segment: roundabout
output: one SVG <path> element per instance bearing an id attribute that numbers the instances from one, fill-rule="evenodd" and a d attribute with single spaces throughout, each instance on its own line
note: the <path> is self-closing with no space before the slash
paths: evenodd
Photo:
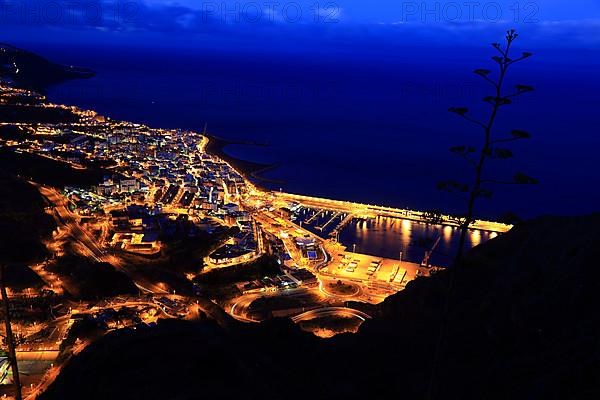
<path id="1" fill-rule="evenodd" d="M 345 282 L 341 280 L 321 280 L 319 284 L 319 290 L 324 294 L 328 296 L 340 298 L 351 298 L 356 297 L 360 295 L 362 290 L 359 284 L 349 282 Z"/>

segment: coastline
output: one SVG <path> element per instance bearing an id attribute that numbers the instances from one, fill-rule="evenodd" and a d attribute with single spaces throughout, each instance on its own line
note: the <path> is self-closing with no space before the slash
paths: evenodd
<path id="1" fill-rule="evenodd" d="M 283 182 L 262 177 L 262 173 L 278 166 L 277 164 L 260 163 L 246 160 L 233 156 L 225 151 L 227 145 L 237 145 L 267 147 L 268 143 L 262 143 L 249 140 L 232 140 L 216 136 L 203 132 L 203 138 L 200 142 L 198 148 L 223 161 L 240 174 L 244 180 L 260 192 L 270 192 L 283 199 L 307 205 L 318 210 L 325 209 L 350 214 L 363 210 L 367 213 L 369 208 L 372 213 L 390 216 L 402 219 L 407 219 L 406 210 L 341 200 L 333 200 L 326 198 L 286 193 L 273 188 L 274 184 Z M 359 243 L 361 252 L 376 257 L 393 258 L 402 248 L 396 248 L 388 254 L 383 253 L 379 245 L 371 243 L 363 237 L 352 232 L 352 238 L 347 240 L 342 239 L 341 243 L 346 243 L 346 245 Z M 416 215 L 410 219 L 422 222 L 422 212 L 410 211 Z M 136 124 L 121 120 L 114 120 L 118 123 Z M 390 234 L 401 237 L 404 235 L 401 231 L 397 233 Z M 474 227 L 485 231 L 490 230 L 483 227 Z M 412 258 L 413 262 L 420 260 Z M 377 239 L 377 233 L 373 238 Z"/>
<path id="2" fill-rule="evenodd" d="M 267 144 L 263 144 L 250 141 L 232 140 L 223 138 L 205 133 L 204 135 L 208 138 L 208 142 L 205 148 L 206 152 L 223 160 L 229 164 L 247 179 L 252 181 L 260 187 L 260 183 L 266 183 L 279 184 L 283 181 L 263 177 L 261 174 L 265 172 L 278 167 L 278 164 L 267 164 L 259 163 L 242 159 L 230 155 L 224 150 L 227 145 L 238 144 L 252 146 L 268 146 Z"/>

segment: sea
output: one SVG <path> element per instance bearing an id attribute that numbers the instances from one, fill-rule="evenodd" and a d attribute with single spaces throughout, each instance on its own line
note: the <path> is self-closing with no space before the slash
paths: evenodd
<path id="1" fill-rule="evenodd" d="M 264 174 L 272 189 L 379 205 L 457 213 L 464 212 L 465 195 L 437 191 L 437 182 L 449 180 L 470 183 L 473 173 L 471 165 L 448 151 L 454 145 L 480 146 L 483 139 L 479 128 L 448 112 L 450 106 L 468 106 L 473 116 L 487 118 L 489 110 L 481 98 L 492 93 L 489 85 L 471 72 L 477 68 L 494 69 L 491 47 L 448 48 L 411 44 L 378 51 L 356 48 L 331 52 L 305 50 L 285 52 L 190 48 L 64 45 L 30 45 L 26 47 L 60 63 L 91 68 L 98 74 L 93 79 L 72 81 L 50 88 L 47 94 L 52 101 L 93 109 L 113 118 L 143 123 L 156 127 L 202 130 L 206 123 L 211 134 L 228 139 L 250 141 L 268 146 L 230 145 L 224 150 L 234 157 L 278 166 Z M 493 197 L 478 201 L 477 216 L 495 220 L 510 212 L 524 219 L 545 215 L 576 215 L 598 211 L 600 203 L 598 112 L 600 108 L 599 50 L 556 48 L 531 49 L 535 56 L 511 69 L 506 87 L 522 84 L 533 85 L 537 90 L 519 97 L 500 112 L 495 134 L 506 138 L 514 128 L 530 132 L 531 139 L 509 145 L 515 158 L 489 162 L 485 179 L 505 181 L 519 171 L 538 179 L 538 185 L 501 185 L 492 187 Z M 347 246 L 360 241 L 377 243 L 362 249 L 367 253 L 392 255 L 406 247 L 401 236 L 383 240 L 361 239 L 363 224 L 354 222 L 355 235 L 344 234 Z M 417 236 L 443 235 L 453 242 L 451 231 L 429 232 L 424 228 Z M 388 240 L 395 245 L 382 246 Z M 472 245 L 481 241 L 475 236 Z"/>

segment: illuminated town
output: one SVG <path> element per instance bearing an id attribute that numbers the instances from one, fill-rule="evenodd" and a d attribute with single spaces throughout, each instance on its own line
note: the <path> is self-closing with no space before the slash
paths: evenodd
<path id="1" fill-rule="evenodd" d="M 62 165 L 77 173 L 101 170 L 96 181 L 89 184 L 57 186 L 36 182 L 23 174 L 47 201 L 46 213 L 54 219 L 56 228 L 45 244 L 51 255 L 46 261 L 31 267 L 44 281 L 35 287 L 8 293 L 13 308 L 21 310 L 13 320 L 13 330 L 17 340 L 16 354 L 22 371 L 28 372 L 22 379 L 24 398 L 33 399 L 53 381 L 68 358 L 81 352 L 90 342 L 70 335 L 74 322 L 86 320 L 101 326 L 104 332 L 153 324 L 162 319 L 195 320 L 205 315 L 218 321 L 225 318 L 224 313 L 244 323 L 253 323 L 274 317 L 289 317 L 296 323 L 331 317 L 355 321 L 345 330 L 355 331 L 362 321 L 371 318 L 368 306 L 381 303 L 388 296 L 398 292 L 418 276 L 428 276 L 439 268 L 428 261 L 436 243 L 423 253 L 423 262 L 415 263 L 401 258 L 389 259 L 363 254 L 338 242 L 339 233 L 350 223 L 366 225 L 369 220 L 398 225 L 409 232 L 412 225 L 430 225 L 426 213 L 379 206 L 316 198 L 261 189 L 224 161 L 206 150 L 209 139 L 208 134 L 181 130 L 163 130 L 110 119 L 88 110 L 53 104 L 34 92 L 1 85 L 0 104 L 39 112 L 58 113 L 69 122 L 46 123 L 2 122 L 2 127 L 14 131 L 13 138 L 2 138 L 1 149 L 29 162 L 33 160 Z M 65 275 L 54 265 L 72 254 L 100 265 L 108 265 L 127 276 L 136 285 L 133 292 L 96 301 L 82 300 L 75 275 Z M 152 265 L 173 244 L 169 237 L 195 238 L 208 235 L 217 237 L 204 259 L 185 273 L 188 285 L 139 272 L 145 263 Z M 218 269 L 242 268 L 264 260 L 265 256 L 276 263 L 277 271 L 266 276 L 230 282 L 227 287 L 206 289 L 202 277 Z M 509 225 L 476 220 L 470 228 L 474 240 L 484 232 L 491 237 L 509 230 Z M 448 235 L 460 225 L 460 219 L 442 215 L 436 221 Z M 6 383 L 12 378 L 10 366 L 6 358 L 0 367 L 0 378 Z M 324 338 L 336 334 L 326 328 L 312 327 L 312 332 Z"/>
<path id="2" fill-rule="evenodd" d="M 394 400 L 587 400 L 600 398 L 600 212 L 597 124 L 600 4 L 498 1 L 485 3 L 428 2 L 300 1 L 277 3 L 181 0 L 0 0 L 0 267 L 0 400 Z"/>

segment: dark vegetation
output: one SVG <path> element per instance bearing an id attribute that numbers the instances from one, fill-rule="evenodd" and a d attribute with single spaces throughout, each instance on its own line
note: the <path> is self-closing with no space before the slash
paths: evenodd
<path id="1" fill-rule="evenodd" d="M 157 267 L 153 265 L 149 265 L 139 264 L 138 268 L 127 267 L 131 271 L 134 281 L 143 280 L 154 283 L 160 286 L 162 290 L 166 290 L 171 294 L 174 290 L 178 294 L 191 296 L 193 293 L 193 286 L 183 273 L 176 272 L 166 267 Z"/>
<path id="2" fill-rule="evenodd" d="M 32 136 L 29 130 L 22 128 L 18 126 L 8 125 L 2 125 L 0 128 L 0 139 L 9 140 L 13 140 L 18 141 L 26 139 Z"/>
<path id="3" fill-rule="evenodd" d="M 56 226 L 51 215 L 45 214 L 46 203 L 35 187 L 24 181 L 4 173 L 5 169 L 0 174 L 0 262 L 9 264 L 14 263 L 20 263 L 27 264 L 43 260 L 47 254 L 46 248 L 42 241 L 50 237 Z M 0 154 L 0 165 L 4 162 Z M 19 274 L 14 269 L 14 276 Z"/>
<path id="4" fill-rule="evenodd" d="M 68 332 L 67 338 L 61 342 L 59 355 L 56 361 L 58 363 L 66 361 L 72 354 L 73 346 L 76 344 L 77 340 L 86 341 L 91 341 L 99 339 L 104 334 L 105 330 L 100 327 L 96 321 L 94 321 L 90 318 L 82 318 L 84 319 L 79 319 L 74 322 L 71 328 Z"/>
<path id="5" fill-rule="evenodd" d="M 203 259 L 220 243 L 239 231 L 235 228 L 226 228 L 218 229 L 211 233 L 196 229 L 192 223 L 186 220 L 174 225 L 172 231 L 168 233 L 162 232 L 159 238 L 161 242 L 162 246 L 160 254 L 156 256 L 146 256 L 123 252 L 119 255 L 131 264 L 139 264 L 150 265 L 176 273 L 199 272 L 203 267 Z"/>
<path id="6" fill-rule="evenodd" d="M 5 104 L 0 104 L 0 114 L 2 117 L 2 122 L 9 123 L 34 123 L 59 124 L 74 123 L 79 122 L 79 117 L 70 110 L 61 108 L 17 105 Z"/>
<path id="7" fill-rule="evenodd" d="M 194 283 L 197 287 L 197 291 L 202 295 L 220 302 L 228 300 L 242 294 L 236 284 L 242 282 L 252 281 L 268 277 L 274 277 L 281 273 L 279 265 L 274 257 L 268 256 L 264 256 L 257 260 L 243 265 L 214 269 L 208 272 L 201 274 L 194 278 Z"/>
<path id="8" fill-rule="evenodd" d="M 448 271 L 443 271 L 430 278 L 421 278 L 409 284 L 406 290 L 391 297 L 382 304 L 375 318 L 363 324 L 357 334 L 341 335 L 329 340 L 321 340 L 303 332 L 289 320 L 272 320 L 259 325 L 232 324 L 225 330 L 213 324 L 173 322 L 148 330 L 109 334 L 73 359 L 42 399 L 181 399 L 210 398 L 235 399 L 305 399 L 424 398 L 433 355 L 432 345 L 437 334 L 449 277 Z M 600 315 L 597 311 L 600 306 L 600 270 L 597 265 L 600 254 L 600 218 L 599 214 L 580 218 L 543 218 L 519 225 L 512 231 L 472 250 L 465 258 L 465 266 L 456 278 L 456 291 L 462 295 L 454 297 L 447 333 L 448 341 L 442 358 L 439 399 L 599 399 L 600 357 Z M 177 368 L 158 368 L 173 364 Z"/>
<path id="9" fill-rule="evenodd" d="M 163 242 L 166 242 L 163 252 L 168 257 L 168 265 L 173 269 L 179 272 L 197 272 L 203 267 L 203 260 L 218 243 L 232 235 L 235 231 L 229 229 L 217 230 L 212 234 L 205 231 L 195 231 L 193 236 L 188 236 L 185 230 L 179 237 L 169 238 L 163 238 Z"/>
<path id="10" fill-rule="evenodd" d="M 6 266 L 4 278 L 7 287 L 14 291 L 22 291 L 29 288 L 39 289 L 44 285 L 44 281 L 28 266 L 21 264 L 10 264 Z"/>
<path id="11" fill-rule="evenodd" d="M 222 284 L 229 284 L 260 279 L 267 277 L 272 277 L 281 274 L 279 265 L 274 257 L 270 256 L 263 256 L 257 260 L 246 264 L 229 267 L 213 269 L 196 277 L 193 282 L 201 285 Z"/>
<path id="12" fill-rule="evenodd" d="M 327 290 L 331 293 L 341 295 L 350 295 L 356 292 L 357 288 L 355 285 L 342 282 L 343 281 L 339 280 L 335 283 L 328 283 L 327 286 Z"/>
<path id="13" fill-rule="evenodd" d="M 114 267 L 107 263 L 97 263 L 84 258 L 73 255 L 69 255 L 60 258 L 48 266 L 48 270 L 61 276 L 64 282 L 63 286 L 66 292 L 74 298 L 78 300 L 92 300 L 120 295 L 135 294 L 139 292 L 137 288 L 128 276 L 123 273 L 114 269 Z"/>
<path id="14" fill-rule="evenodd" d="M 84 170 L 76 169 L 72 168 L 68 165 L 57 161 L 26 153 L 17 153 L 9 149 L 0 149 L 0 169 L 2 170 L 42 184 L 57 187 L 63 187 L 66 185 L 91 186 L 99 183 L 106 172 L 99 169 L 93 169 L 89 168 Z"/>
<path id="15" fill-rule="evenodd" d="M 89 78 L 95 75 L 93 72 L 87 69 L 61 65 L 53 63 L 35 54 L 0 42 L 0 74 L 3 78 L 11 80 L 21 87 L 37 90 L 42 90 L 49 86 L 73 79 Z"/>

